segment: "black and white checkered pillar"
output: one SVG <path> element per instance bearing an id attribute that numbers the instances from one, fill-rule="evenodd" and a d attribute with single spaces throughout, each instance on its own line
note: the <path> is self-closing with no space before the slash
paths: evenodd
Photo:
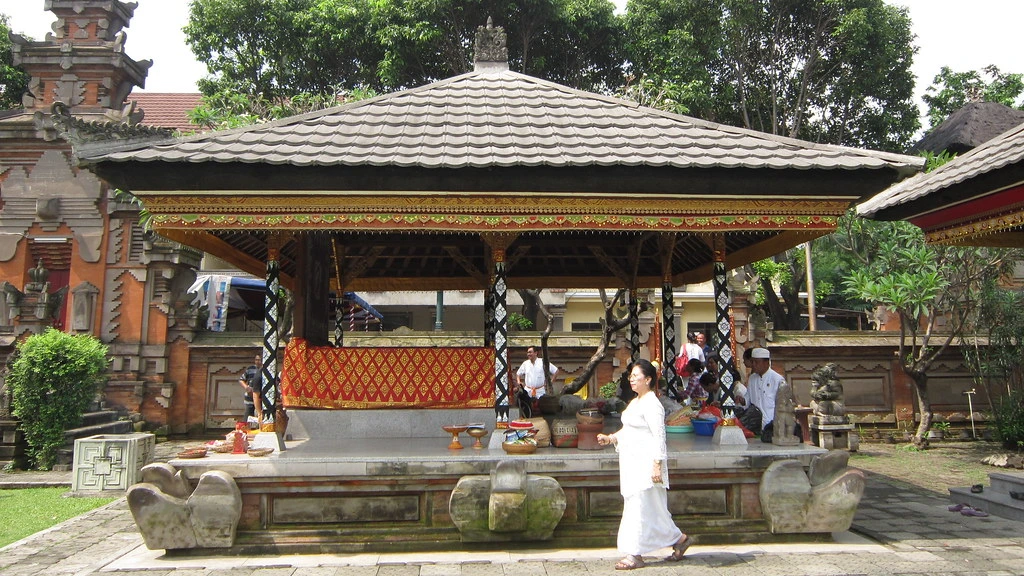
<path id="1" fill-rule="evenodd" d="M 279 291 L 279 247 L 268 247 L 266 282 L 262 365 L 261 369 L 263 382 L 261 395 L 262 399 L 264 419 L 272 418 L 275 413 L 276 403 L 278 396 L 278 381 L 277 354 L 279 339 L 278 333 L 280 300 Z"/>
<path id="2" fill-rule="evenodd" d="M 730 306 L 731 299 L 729 294 L 725 261 L 725 247 L 724 236 L 718 234 L 713 241 L 713 285 L 716 315 L 717 353 L 720 359 L 720 372 L 718 376 L 722 388 L 727 394 L 722 406 L 725 417 L 731 416 L 734 405 L 733 391 L 735 368 L 735 359 L 733 351 L 733 334 L 731 321 Z"/>
<path id="3" fill-rule="evenodd" d="M 333 303 L 335 317 L 334 336 L 334 345 L 337 347 L 343 347 L 344 325 L 344 303 L 343 290 L 340 286 Z"/>
<path id="4" fill-rule="evenodd" d="M 497 428 L 505 428 L 509 419 L 509 387 L 508 338 L 507 295 L 505 255 L 504 248 L 496 248 L 494 252 L 495 271 L 493 288 L 495 332 L 494 336 L 495 356 L 495 407 Z"/>
<path id="5" fill-rule="evenodd" d="M 674 289 L 670 280 L 665 280 L 662 286 L 663 337 L 664 345 L 663 353 L 664 363 L 662 372 L 667 382 L 669 396 L 675 398 L 678 394 L 678 390 L 681 384 L 681 379 L 675 370 L 676 346 L 676 336 L 674 302 Z"/>

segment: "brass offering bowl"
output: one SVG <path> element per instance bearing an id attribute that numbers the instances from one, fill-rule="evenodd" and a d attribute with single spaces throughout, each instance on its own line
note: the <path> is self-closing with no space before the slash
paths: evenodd
<path id="1" fill-rule="evenodd" d="M 471 447 L 477 449 L 481 449 L 484 447 L 481 439 L 488 434 L 487 429 L 482 426 L 471 426 L 467 429 L 467 433 L 476 440 Z"/>
<path id="2" fill-rule="evenodd" d="M 443 430 L 452 434 L 452 440 L 448 447 L 450 450 L 464 449 L 458 437 L 460 433 L 467 431 L 468 426 L 463 424 L 464 425 L 446 425 L 442 426 Z"/>

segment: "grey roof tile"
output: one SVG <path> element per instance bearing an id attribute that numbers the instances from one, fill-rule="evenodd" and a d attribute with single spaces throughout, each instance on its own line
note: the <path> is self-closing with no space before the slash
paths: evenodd
<path id="1" fill-rule="evenodd" d="M 919 174 L 890 187 L 857 207 L 858 213 L 865 216 L 871 216 L 890 208 L 925 198 L 952 186 L 965 182 L 974 178 L 1024 160 L 1024 124 L 1009 130 L 978 147 L 928 173 Z"/>
<path id="2" fill-rule="evenodd" d="M 909 174 L 921 168 L 922 159 L 887 153 L 815 144 L 717 124 L 639 106 L 634 103 L 574 89 L 510 71 L 490 71 L 465 74 L 425 86 L 260 125 L 190 137 L 162 145 L 97 155 L 89 161 L 251 162 L 288 163 L 298 165 L 386 165 L 460 168 L 465 167 L 636 165 L 677 167 L 818 168 L 822 169 L 893 168 Z"/>

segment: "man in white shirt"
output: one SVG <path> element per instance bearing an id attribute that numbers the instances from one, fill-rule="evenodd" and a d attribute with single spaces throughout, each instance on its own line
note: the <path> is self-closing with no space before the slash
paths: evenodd
<path id="1" fill-rule="evenodd" d="M 762 414 L 762 428 L 774 420 L 776 396 L 780 385 L 786 381 L 782 376 L 770 368 L 770 351 L 764 348 L 754 348 L 751 354 L 752 359 L 753 371 L 747 382 L 748 400 L 750 404 L 758 407 Z"/>
<path id="2" fill-rule="evenodd" d="M 542 397 L 546 394 L 546 381 L 544 376 L 543 359 L 538 358 L 535 346 L 530 346 L 527 350 L 527 360 L 523 362 L 515 374 L 516 378 L 516 385 L 525 389 L 530 395 L 534 399 Z M 553 383 L 559 369 L 553 364 L 549 362 L 549 369 L 551 376 L 551 380 Z"/>

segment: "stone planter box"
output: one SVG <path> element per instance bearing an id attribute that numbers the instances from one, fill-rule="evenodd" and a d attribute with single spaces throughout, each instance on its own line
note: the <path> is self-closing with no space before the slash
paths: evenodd
<path id="1" fill-rule="evenodd" d="M 75 440 L 72 482 L 72 491 L 85 491 L 124 490 L 141 479 L 140 469 L 153 460 L 155 448 L 155 435 L 147 433 L 131 433 L 129 434 L 103 434 Z"/>

